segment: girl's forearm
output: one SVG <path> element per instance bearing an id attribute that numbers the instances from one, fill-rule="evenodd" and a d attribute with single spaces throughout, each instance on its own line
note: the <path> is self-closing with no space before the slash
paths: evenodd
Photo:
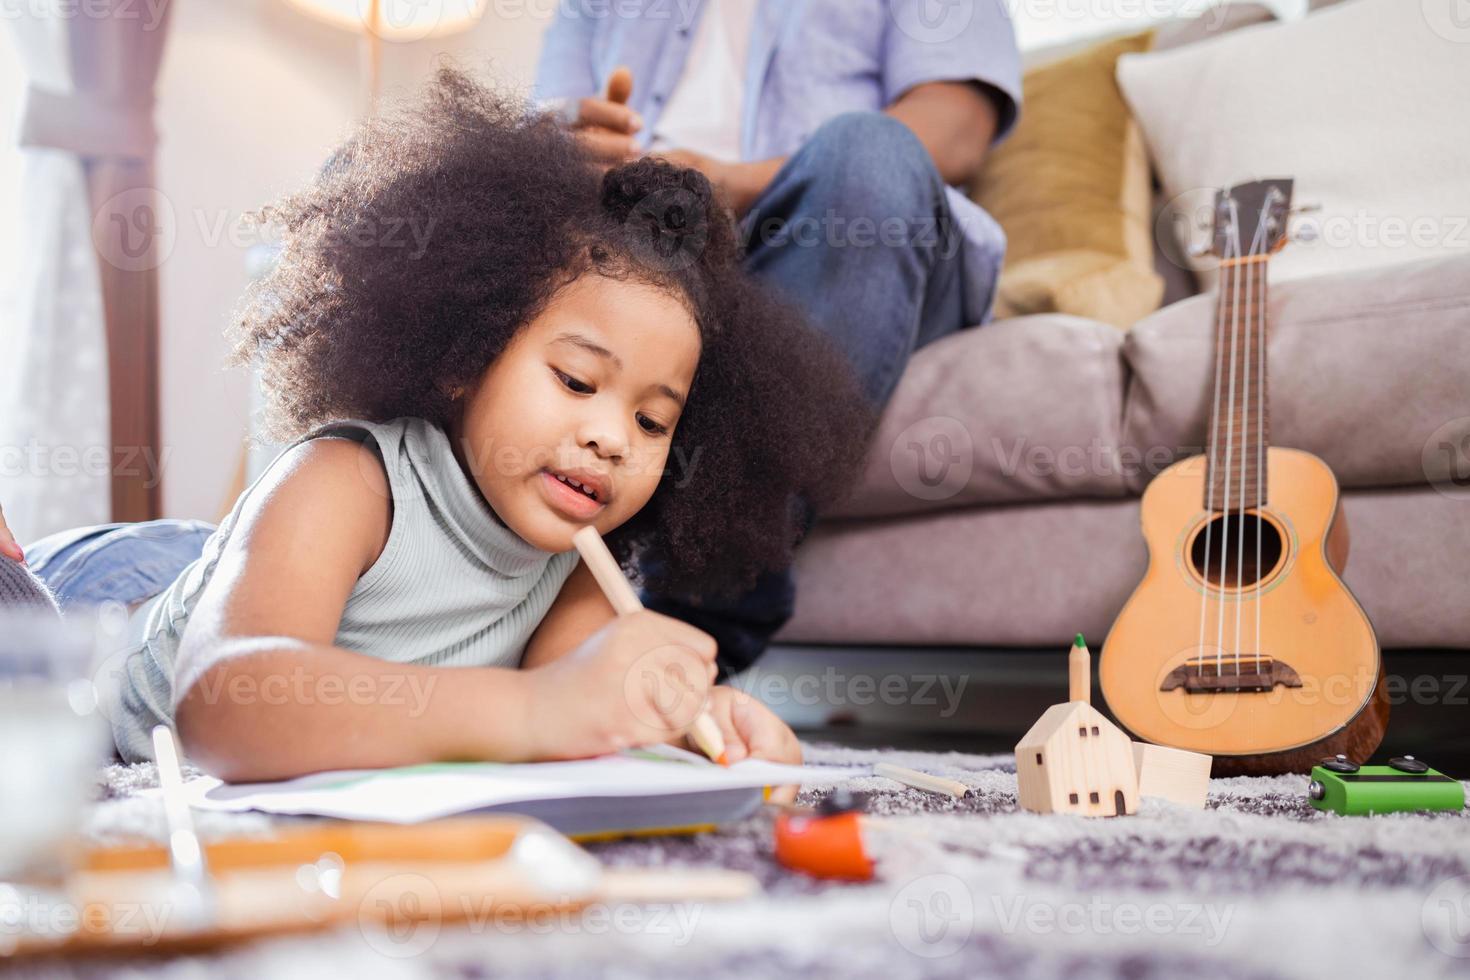
<path id="1" fill-rule="evenodd" d="M 310 644 L 284 636 L 231 641 L 225 649 L 181 657 L 175 723 L 185 751 L 192 761 L 214 774 L 232 782 L 277 780 L 323 770 L 389 767 L 455 759 L 523 761 L 534 757 L 529 721 L 529 679 L 522 671 L 493 668 L 449 668 L 399 664 L 328 645 Z"/>

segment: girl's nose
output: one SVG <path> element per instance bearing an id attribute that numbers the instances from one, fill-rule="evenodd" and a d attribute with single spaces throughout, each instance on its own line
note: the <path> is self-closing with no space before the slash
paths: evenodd
<path id="1" fill-rule="evenodd" d="M 579 440 L 580 444 L 595 449 L 600 457 L 622 459 L 628 451 L 628 439 L 625 427 L 608 417 L 607 413 L 596 413 L 584 421 Z"/>

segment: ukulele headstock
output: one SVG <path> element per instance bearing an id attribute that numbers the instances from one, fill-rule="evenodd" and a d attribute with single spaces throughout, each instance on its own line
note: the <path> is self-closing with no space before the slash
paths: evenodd
<path id="1" fill-rule="evenodd" d="M 1213 213 L 1213 228 L 1207 252 L 1222 258 L 1230 258 L 1275 253 L 1288 241 L 1287 230 L 1294 182 L 1292 178 L 1272 178 L 1238 184 L 1216 192 Z"/>

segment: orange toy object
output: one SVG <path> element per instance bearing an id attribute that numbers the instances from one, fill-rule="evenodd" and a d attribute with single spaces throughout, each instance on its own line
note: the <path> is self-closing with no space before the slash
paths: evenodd
<path id="1" fill-rule="evenodd" d="M 775 829 L 776 857 L 784 867 L 817 877 L 865 881 L 873 879 L 874 865 L 863 847 L 861 817 L 856 811 L 827 816 L 783 813 L 776 818 Z"/>

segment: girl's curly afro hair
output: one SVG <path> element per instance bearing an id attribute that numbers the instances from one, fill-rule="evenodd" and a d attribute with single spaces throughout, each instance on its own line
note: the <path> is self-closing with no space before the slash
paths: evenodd
<path id="1" fill-rule="evenodd" d="M 582 150 L 557 122 L 451 68 L 441 68 L 424 97 L 363 124 L 310 186 L 260 213 L 282 235 L 280 262 L 248 294 L 234 329 L 234 362 L 261 362 L 267 393 L 266 429 L 274 438 L 291 439 L 333 419 L 420 416 L 448 430 L 459 409 L 458 392 L 472 389 L 516 334 L 566 285 L 584 273 L 629 278 L 668 290 L 684 303 L 697 321 L 703 345 L 696 376 L 671 442 L 671 458 L 688 461 L 681 481 L 670 468 L 643 510 L 608 537 L 608 545 L 624 564 L 647 552 L 647 586 L 661 594 L 691 598 L 747 590 L 761 572 L 787 566 L 802 532 L 802 499 L 817 513 L 837 502 L 853 483 L 876 417 L 844 357 L 826 337 L 744 275 L 734 224 L 702 173 L 646 158 L 599 176 Z"/>

